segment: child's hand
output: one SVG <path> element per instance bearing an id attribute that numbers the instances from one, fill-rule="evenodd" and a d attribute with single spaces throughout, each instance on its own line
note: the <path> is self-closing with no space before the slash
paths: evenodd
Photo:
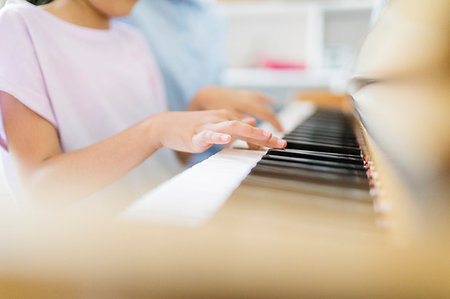
<path id="1" fill-rule="evenodd" d="M 225 110 L 212 110 L 210 111 L 188 112 L 168 112 L 159 114 L 152 117 L 153 123 L 152 127 L 153 133 L 151 137 L 159 141 L 156 147 L 167 147 L 179 151 L 194 153 L 203 152 L 215 144 L 227 144 L 234 138 L 240 139 L 254 145 L 273 148 L 283 148 L 287 145 L 285 141 L 273 136 L 270 132 L 260 129 L 254 127 L 256 120 L 250 117 L 243 118 L 236 114 Z"/>
<path id="2" fill-rule="evenodd" d="M 204 110 L 225 109 L 237 114 L 250 115 L 254 116 L 271 124 L 276 130 L 283 131 L 282 127 L 275 114 L 268 106 L 275 101 L 258 92 L 246 90 L 232 89 L 212 86 L 201 89 L 196 95 L 190 104 L 187 110 L 193 111 L 198 110 Z"/>

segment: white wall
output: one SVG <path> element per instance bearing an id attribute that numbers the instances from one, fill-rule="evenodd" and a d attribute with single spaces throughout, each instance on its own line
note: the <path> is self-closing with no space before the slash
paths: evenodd
<path id="1" fill-rule="evenodd" d="M 294 60 L 294 61 L 303 62 L 305 55 L 305 38 L 307 27 L 307 13 L 308 8 L 304 5 L 296 5 L 286 10 L 286 6 L 271 2 L 264 2 L 260 3 L 226 3 L 221 6 L 228 20 L 227 50 L 230 67 L 248 67 L 255 66 L 259 57 L 266 55 L 275 56 L 281 59 Z"/>
<path id="2" fill-rule="evenodd" d="M 364 37 L 368 33 L 371 9 L 380 0 L 370 0 L 292 1 L 245 1 L 220 3 L 220 7 L 229 20 L 229 29 L 227 39 L 227 50 L 230 67 L 253 67 L 257 65 L 259 57 L 268 56 L 278 59 L 300 63 L 304 63 L 311 68 L 340 67 L 349 63 L 354 57 Z"/>

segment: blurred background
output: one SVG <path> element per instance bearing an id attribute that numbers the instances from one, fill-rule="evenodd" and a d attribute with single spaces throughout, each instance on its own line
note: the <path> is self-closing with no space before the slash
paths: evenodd
<path id="1" fill-rule="evenodd" d="M 227 41 L 227 49 L 228 67 L 224 74 L 224 80 L 227 85 L 235 87 L 250 87 L 265 90 L 282 103 L 299 88 L 314 88 L 329 87 L 337 89 L 344 89 L 359 48 L 373 23 L 383 2 L 378 0 L 353 0 L 311 1 L 292 0 L 288 1 L 220 1 L 219 5 L 228 22 Z"/>

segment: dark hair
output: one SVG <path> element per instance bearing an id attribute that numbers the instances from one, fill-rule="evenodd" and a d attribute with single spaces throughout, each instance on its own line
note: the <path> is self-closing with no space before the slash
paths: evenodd
<path id="1" fill-rule="evenodd" d="M 54 0 L 26 0 L 29 2 L 35 5 L 42 5 L 47 4 L 53 1 Z"/>

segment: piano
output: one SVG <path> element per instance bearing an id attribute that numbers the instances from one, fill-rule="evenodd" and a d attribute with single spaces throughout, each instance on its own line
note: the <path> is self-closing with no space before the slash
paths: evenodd
<path id="1" fill-rule="evenodd" d="M 322 92 L 300 94 L 301 101 L 292 101 L 278 114 L 287 133 L 282 137 L 288 141 L 287 149 L 258 152 L 245 150 L 246 144 L 238 142 L 209 159 L 186 171 L 145 196 L 124 212 L 123 217 L 136 220 L 155 219 L 196 224 L 218 222 L 226 213 L 235 218 L 241 213 L 243 223 L 253 217 L 274 218 L 276 207 L 283 205 L 291 210 L 296 223 L 304 213 L 308 224 L 312 215 L 324 215 L 317 218 L 318 225 L 342 218 L 332 225 L 349 225 L 355 228 L 370 227 L 376 231 L 402 222 L 406 227 L 417 222 L 410 209 L 428 209 L 420 204 L 428 200 L 429 193 L 439 189 L 436 201 L 443 203 L 448 185 L 449 155 L 449 112 L 448 76 L 450 43 L 446 1 L 438 1 L 427 8 L 417 1 L 393 1 L 363 45 L 348 95 L 334 95 Z M 403 217 L 413 217 L 408 221 L 398 221 Z"/>
<path id="2" fill-rule="evenodd" d="M 449 298 L 450 293 L 450 199 L 450 23 L 450 3 L 446 0 L 397 0 L 391 2 L 363 45 L 348 95 L 334 95 L 327 92 L 304 92 L 278 114 L 286 131 L 287 150 L 249 151 L 243 143 L 237 143 L 175 177 L 144 196 L 126 209 L 120 216 L 120 221 L 84 215 L 27 214 L 23 217 L 2 215 L 1 221 L 8 230 L 0 230 L 0 293 L 13 296 L 31 294 L 35 297 L 80 297 L 89 295 L 93 297 L 343 297 Z"/>
<path id="3" fill-rule="evenodd" d="M 279 114 L 283 127 L 289 132 L 282 137 L 289 142 L 285 150 L 254 151 L 246 149 L 246 143 L 238 141 L 228 148 L 177 176 L 143 197 L 127 209 L 121 218 L 131 220 L 176 222 L 180 224 L 199 225 L 215 223 L 226 214 L 236 217 L 237 213 L 243 213 L 243 220 L 247 221 L 258 214 L 259 209 L 267 209 L 266 205 L 282 206 L 290 205 L 294 218 L 301 219 L 303 215 L 310 215 L 305 223 L 312 226 L 311 216 L 320 211 L 325 219 L 317 220 L 325 224 L 339 216 L 343 222 L 350 224 L 359 218 L 362 222 L 358 228 L 367 227 L 375 229 L 376 225 L 374 206 L 377 189 L 374 178 L 377 174 L 370 157 L 364 149 L 363 137 L 357 121 L 349 111 L 336 109 L 336 105 L 348 106 L 347 98 L 320 93 L 312 93 L 310 97 L 331 98 L 331 104 L 319 107 L 310 101 L 292 101 Z M 277 216 L 274 211 L 267 210 L 266 221 Z M 246 211 L 242 205 L 246 205 L 251 211 Z M 268 124 L 262 125 L 268 130 Z"/>

